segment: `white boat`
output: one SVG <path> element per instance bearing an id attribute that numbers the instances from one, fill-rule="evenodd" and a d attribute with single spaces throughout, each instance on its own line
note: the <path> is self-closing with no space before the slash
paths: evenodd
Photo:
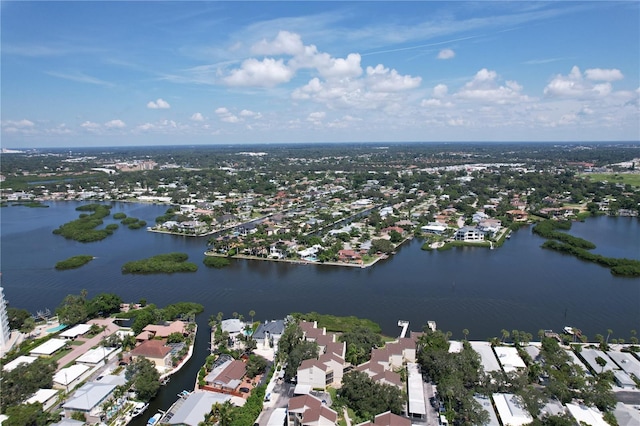
<path id="1" fill-rule="evenodd" d="M 574 334 L 574 330 L 573 327 L 567 326 L 566 325 L 563 329 L 563 331 L 567 334 L 572 335 Z"/>
<path id="2" fill-rule="evenodd" d="M 162 412 L 158 412 L 148 420 L 147 425 L 148 426 L 152 426 L 159 422 L 160 419 L 162 418 L 163 414 Z"/>
<path id="3" fill-rule="evenodd" d="M 149 404 L 147 403 L 141 402 L 137 402 L 131 412 L 131 417 L 135 417 L 141 414 L 147 409 Z"/>

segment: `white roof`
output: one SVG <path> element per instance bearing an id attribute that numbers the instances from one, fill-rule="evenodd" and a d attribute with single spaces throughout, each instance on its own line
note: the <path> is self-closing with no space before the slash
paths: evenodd
<path id="1" fill-rule="evenodd" d="M 35 394 L 25 401 L 26 404 L 32 404 L 38 402 L 44 404 L 53 397 L 55 397 L 60 391 L 56 389 L 39 389 Z"/>
<path id="2" fill-rule="evenodd" d="M 588 369 L 582 360 L 579 359 L 575 353 L 571 350 L 565 350 L 565 353 L 571 358 L 571 362 L 576 365 L 580 367 L 585 372 L 589 373 Z"/>
<path id="3" fill-rule="evenodd" d="M 286 408 L 280 407 L 282 408 L 277 408 L 273 410 L 270 416 L 268 421 L 267 426 L 281 426 L 286 424 L 287 412 Z"/>
<path id="4" fill-rule="evenodd" d="M 490 399 L 485 397 L 474 396 L 474 398 L 482 407 L 488 414 L 490 419 L 485 423 L 481 426 L 500 426 L 500 424 L 492 404 Z"/>
<path id="5" fill-rule="evenodd" d="M 463 345 L 461 341 L 449 341 L 449 347 L 448 352 L 451 353 L 459 353 L 462 351 L 463 347 Z"/>
<path id="6" fill-rule="evenodd" d="M 179 407 L 167 422 L 167 423 L 185 425 L 196 426 L 200 423 L 207 413 L 211 411 L 212 405 L 218 403 L 222 404 L 232 396 L 223 394 L 211 392 L 192 392 Z"/>
<path id="7" fill-rule="evenodd" d="M 78 358 L 77 357 L 76 362 L 90 364 L 96 364 L 108 357 L 112 353 L 117 350 L 117 348 L 100 346 L 100 347 L 92 349 L 88 351 Z"/>
<path id="8" fill-rule="evenodd" d="M 596 373 L 600 373 L 602 371 L 610 371 L 618 368 L 604 352 L 600 350 L 583 348 L 579 354 L 589 365 Z M 603 368 L 598 364 L 596 360 L 598 357 L 602 358 L 606 363 Z"/>
<path id="9" fill-rule="evenodd" d="M 427 415 L 423 383 L 423 379 L 417 363 L 407 363 L 408 381 L 408 411 L 412 414 Z"/>
<path id="10" fill-rule="evenodd" d="M 510 372 L 515 371 L 526 368 L 526 365 L 522 359 L 519 355 L 516 348 L 512 347 L 507 347 L 497 346 L 493 348 L 505 372 Z"/>
<path id="11" fill-rule="evenodd" d="M 245 327 L 245 323 L 243 322 L 239 319 L 226 319 L 221 322 L 221 327 L 223 332 L 227 332 L 231 334 L 236 333 L 240 333 L 243 329 Z"/>
<path id="12" fill-rule="evenodd" d="M 470 344 L 472 348 L 479 354 L 481 358 L 481 362 L 483 366 L 485 373 L 488 373 L 492 371 L 501 371 L 500 365 L 497 359 L 489 342 L 475 341 L 471 341 Z"/>
<path id="13" fill-rule="evenodd" d="M 41 345 L 37 347 L 30 352 L 31 354 L 40 355 L 50 355 L 63 347 L 67 344 L 67 341 L 60 339 L 52 338 Z"/>
<path id="14" fill-rule="evenodd" d="M 578 424 L 586 424 L 592 426 L 608 426 L 608 423 L 604 421 L 602 414 L 599 410 L 585 406 L 586 405 L 579 405 L 571 403 L 567 403 L 566 406 L 570 413 L 575 419 Z"/>
<path id="15" fill-rule="evenodd" d="M 22 355 L 10 362 L 9 362 L 3 366 L 3 370 L 7 371 L 11 371 L 23 363 L 27 364 L 31 364 L 33 362 L 37 359 L 37 357 Z"/>
<path id="16" fill-rule="evenodd" d="M 521 399 L 517 396 L 513 394 L 507 394 L 497 393 L 492 395 L 497 412 L 504 426 L 519 426 L 531 423 L 533 419 L 529 413 L 527 412 Z"/>
<path id="17" fill-rule="evenodd" d="M 614 361 L 626 372 L 631 375 L 632 374 L 640 379 L 640 362 L 634 357 L 630 353 L 624 352 L 611 351 L 606 354 Z"/>
<path id="18" fill-rule="evenodd" d="M 65 386 L 71 383 L 87 371 L 88 371 L 90 367 L 85 365 L 79 364 L 75 364 L 71 366 L 60 370 L 53 376 L 53 381 L 62 385 Z"/>
<path id="19" fill-rule="evenodd" d="M 87 324 L 78 324 L 72 328 L 65 331 L 59 334 L 60 337 L 69 338 L 74 338 L 78 336 L 82 335 L 86 333 L 90 330 L 91 326 Z"/>

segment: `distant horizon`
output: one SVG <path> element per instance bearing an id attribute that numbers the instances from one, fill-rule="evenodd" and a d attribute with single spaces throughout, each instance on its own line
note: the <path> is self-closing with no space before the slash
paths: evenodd
<path id="1" fill-rule="evenodd" d="M 119 148 L 138 149 L 170 148 L 223 147 L 250 147 L 259 148 L 264 146 L 266 148 L 281 145 L 289 146 L 300 145 L 310 146 L 337 145 L 424 145 L 428 144 L 439 145 L 480 145 L 485 144 L 489 145 L 514 144 L 544 145 L 548 144 L 569 145 L 584 145 L 601 144 L 621 144 L 640 145 L 640 140 L 612 140 L 590 141 L 579 141 L 574 141 L 395 141 L 377 142 L 373 141 L 363 142 L 249 142 L 236 143 L 184 144 L 134 145 L 114 145 L 92 146 L 47 146 L 41 147 L 37 146 L 17 148 L 11 147 L 2 147 L 0 154 L 5 154 L 12 153 L 4 151 L 57 150 L 93 150 Z"/>
<path id="2" fill-rule="evenodd" d="M 13 149 L 59 147 L 273 143 L 464 142 L 471 140 L 496 142 L 525 141 L 542 142 L 622 140 L 640 140 L 640 1 L 505 2 L 501 1 L 372 1 L 294 1 L 288 2 L 230 1 L 70 2 L 53 0 L 44 2 L 0 1 L 2 104 L 0 126 L 2 144 Z"/>

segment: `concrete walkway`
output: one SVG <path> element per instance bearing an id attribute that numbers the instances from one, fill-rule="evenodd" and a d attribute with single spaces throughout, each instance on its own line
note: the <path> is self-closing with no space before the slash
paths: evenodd
<path id="1" fill-rule="evenodd" d="M 72 350 L 58 361 L 58 371 L 85 353 L 93 347 L 98 345 L 103 339 L 115 333 L 119 329 L 118 325 L 114 323 L 112 319 L 93 319 L 88 322 L 88 324 L 96 324 L 100 326 L 106 326 L 104 331 L 84 341 L 83 345 L 72 345 Z M 82 341 L 84 338 L 79 338 L 75 341 Z"/>

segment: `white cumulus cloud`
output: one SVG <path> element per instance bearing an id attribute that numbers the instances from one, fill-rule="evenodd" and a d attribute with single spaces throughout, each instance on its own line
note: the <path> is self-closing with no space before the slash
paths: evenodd
<path id="1" fill-rule="evenodd" d="M 455 57 L 455 52 L 451 49 L 447 49 L 449 48 L 440 50 L 437 56 L 438 59 L 444 59 L 442 60 L 450 59 Z"/>
<path id="2" fill-rule="evenodd" d="M 164 100 L 160 98 L 159 98 L 155 101 L 151 101 L 147 103 L 147 108 L 152 109 L 168 109 L 170 108 L 170 104 Z"/>
<path id="3" fill-rule="evenodd" d="M 270 41 L 264 39 L 252 46 L 251 50 L 254 54 L 263 55 L 280 55 L 285 54 L 293 56 L 304 53 L 304 45 L 302 42 L 300 35 L 286 31 L 280 31 L 274 40 Z"/>
<path id="4" fill-rule="evenodd" d="M 622 80 L 624 77 L 621 71 L 617 69 L 604 69 L 597 68 L 593 69 L 586 69 L 585 74 L 586 78 L 590 80 L 603 81 L 611 81 Z"/>
<path id="5" fill-rule="evenodd" d="M 221 121 L 231 123 L 236 123 L 240 121 L 240 120 L 237 116 L 232 113 L 225 107 L 220 107 L 215 110 L 215 112 Z"/>
<path id="6" fill-rule="evenodd" d="M 126 127 L 126 125 L 123 121 L 119 119 L 114 119 L 116 120 L 112 120 L 105 123 L 104 126 L 108 128 L 122 128 Z"/>
<path id="7" fill-rule="evenodd" d="M 193 114 L 190 119 L 193 121 L 197 121 L 199 122 L 204 121 L 204 117 L 203 116 L 200 112 L 197 112 Z"/>
<path id="8" fill-rule="evenodd" d="M 286 65 L 282 59 L 266 58 L 261 61 L 251 58 L 244 61 L 239 69 L 232 70 L 230 74 L 224 80 L 228 85 L 235 86 L 249 86 L 272 87 L 276 85 L 290 81 L 295 73 Z"/>
<path id="9" fill-rule="evenodd" d="M 609 81 L 622 78 L 622 74 L 617 70 L 607 70 L 595 69 L 587 70 L 586 74 L 586 80 L 578 67 L 574 65 L 568 75 L 558 75 L 551 80 L 544 90 L 544 94 L 549 97 L 564 97 L 580 99 L 587 98 L 595 98 L 609 95 L 612 91 L 612 87 Z M 592 80 L 606 81 L 605 83 L 593 84 Z"/>
<path id="10" fill-rule="evenodd" d="M 501 104 L 527 100 L 526 96 L 522 94 L 522 87 L 516 81 L 506 81 L 504 85 L 498 84 L 498 77 L 497 72 L 484 68 L 477 72 L 473 79 L 465 84 L 455 95 L 457 98 L 461 99 L 485 102 L 495 102 Z"/>
<path id="11" fill-rule="evenodd" d="M 5 127 L 26 128 L 31 128 L 35 126 L 35 123 L 31 121 L 26 119 L 21 119 L 23 120 L 14 121 L 12 120 L 2 121 L 2 126 Z"/>
<path id="12" fill-rule="evenodd" d="M 392 92 L 416 88 L 421 84 L 421 77 L 412 77 L 408 75 L 401 76 L 395 69 L 390 70 L 379 63 L 375 68 L 371 67 L 367 67 L 367 84 L 370 89 L 375 92 Z"/>

